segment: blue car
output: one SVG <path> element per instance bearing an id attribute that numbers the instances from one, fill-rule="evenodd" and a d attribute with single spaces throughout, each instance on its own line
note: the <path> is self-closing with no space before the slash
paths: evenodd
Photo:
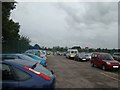
<path id="1" fill-rule="evenodd" d="M 0 77 L 1 81 L 0 79 L 0 84 L 2 85 L 2 89 L 7 89 L 5 90 L 14 89 L 31 89 L 35 90 L 33 89 L 47 88 L 54 89 L 55 85 L 55 76 L 52 72 L 45 68 L 41 65 L 37 63 L 30 62 L 25 60 L 13 59 L 4 59 L 0 60 L 0 70 L 2 73 L 2 78 Z"/>
<path id="2" fill-rule="evenodd" d="M 40 62 L 43 66 L 47 67 L 47 63 L 46 59 L 42 58 L 40 58 L 40 57 L 33 54 L 27 53 L 24 54 L 38 61 L 40 61 Z"/>
<path id="3" fill-rule="evenodd" d="M 4 59 L 19 59 L 26 60 L 32 62 L 38 62 L 44 66 L 46 66 L 46 61 L 42 61 L 42 63 L 40 60 L 38 61 L 34 59 L 33 58 L 28 56 L 24 54 L 1 54 L 0 56 Z"/>

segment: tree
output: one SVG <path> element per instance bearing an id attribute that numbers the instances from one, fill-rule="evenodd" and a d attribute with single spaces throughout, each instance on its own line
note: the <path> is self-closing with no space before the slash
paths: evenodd
<path id="1" fill-rule="evenodd" d="M 73 46 L 72 49 L 77 49 L 79 52 L 81 49 L 81 47 L 79 46 Z"/>
<path id="2" fill-rule="evenodd" d="M 21 36 L 17 44 L 17 51 L 19 52 L 23 52 L 29 49 L 30 45 L 29 46 L 30 40 L 27 36 Z"/>
<path id="3" fill-rule="evenodd" d="M 2 52 L 5 53 L 10 53 L 14 52 L 12 53 L 18 52 L 22 52 L 28 48 L 29 46 L 30 41 L 29 38 L 28 38 L 24 36 L 20 36 L 19 34 L 19 30 L 20 26 L 18 22 L 15 22 L 11 19 L 10 18 L 11 10 L 15 9 L 16 5 L 15 6 L 15 2 L 2 2 Z"/>
<path id="4" fill-rule="evenodd" d="M 20 36 L 18 33 L 19 31 L 20 26 L 19 23 L 15 23 L 12 19 L 9 19 L 11 11 L 11 10 L 15 9 L 15 2 L 2 2 L 2 34 L 3 40 L 2 38 L 2 43 L 3 49 L 2 47 L 3 50 L 1 51 L 6 52 L 14 52 L 16 47 L 14 46 L 16 46 L 15 43 L 19 40 Z"/>

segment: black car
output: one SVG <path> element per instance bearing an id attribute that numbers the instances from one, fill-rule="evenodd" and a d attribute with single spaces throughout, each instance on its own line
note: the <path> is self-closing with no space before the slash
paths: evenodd
<path id="1" fill-rule="evenodd" d="M 79 61 L 87 61 L 91 60 L 91 53 L 87 53 L 83 52 L 78 54 L 77 54 L 74 59 L 74 60 Z"/>
<path id="2" fill-rule="evenodd" d="M 113 56 L 114 59 L 120 62 L 120 53 L 114 53 Z"/>

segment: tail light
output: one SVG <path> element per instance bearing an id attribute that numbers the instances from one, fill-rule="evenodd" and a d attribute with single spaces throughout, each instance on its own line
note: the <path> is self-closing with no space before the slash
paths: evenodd
<path id="1" fill-rule="evenodd" d="M 32 72 L 41 77 L 45 79 L 46 80 L 50 80 L 51 78 L 42 73 L 41 73 L 30 68 L 26 66 L 24 66 L 25 69 Z"/>
<path id="2" fill-rule="evenodd" d="M 46 60 L 45 63 L 46 64 L 47 64 Z"/>

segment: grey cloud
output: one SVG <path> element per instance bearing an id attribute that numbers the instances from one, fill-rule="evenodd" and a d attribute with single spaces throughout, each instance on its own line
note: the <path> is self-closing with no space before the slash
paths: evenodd
<path id="1" fill-rule="evenodd" d="M 31 38 L 31 43 L 33 46 L 36 42 L 37 43 L 41 46 L 46 46 L 50 47 L 58 45 L 62 46 L 66 46 L 70 47 L 76 45 L 80 45 L 81 47 L 85 47 L 87 46 L 95 48 L 99 47 L 108 48 L 117 48 L 118 46 L 118 40 L 117 42 L 118 36 L 118 30 L 117 19 L 118 21 L 117 3 L 91 3 L 75 3 L 77 2 L 72 3 L 68 2 L 70 3 L 18 3 L 17 8 L 12 13 L 12 18 L 16 21 L 17 21 L 21 24 L 20 33 L 21 34 L 26 35 Z"/>
<path id="2" fill-rule="evenodd" d="M 99 2 L 95 3 L 96 2 L 92 3 L 78 3 L 80 4 L 84 4 L 84 8 L 86 8 L 85 11 L 86 12 L 82 14 L 82 16 L 78 14 L 81 12 L 82 12 L 81 7 L 79 7 L 79 13 L 75 8 L 71 8 L 76 6 L 73 6 L 72 7 L 69 5 L 67 5 L 63 3 L 58 4 L 60 8 L 64 10 L 68 15 L 67 19 L 66 19 L 69 23 L 69 21 L 73 22 L 72 25 L 74 25 L 74 23 L 79 23 L 77 24 L 82 23 L 89 24 L 100 23 L 109 24 L 113 22 L 117 22 L 118 19 L 117 18 L 118 6 L 117 8 L 118 3 L 115 3 L 111 2 L 113 3 L 106 2 L 108 3 L 103 2 L 105 3 L 97 3 Z M 68 20 L 69 19 L 71 20 Z"/>

